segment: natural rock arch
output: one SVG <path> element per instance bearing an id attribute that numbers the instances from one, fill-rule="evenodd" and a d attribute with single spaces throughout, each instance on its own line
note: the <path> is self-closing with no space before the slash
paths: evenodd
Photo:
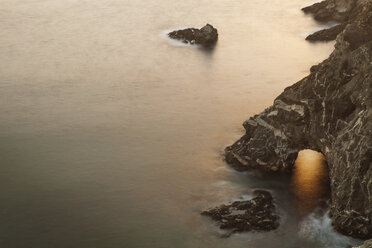
<path id="1" fill-rule="evenodd" d="M 311 74 L 287 89 L 275 99 L 274 104 L 261 113 L 250 118 L 242 124 L 246 131 L 245 135 L 225 150 L 226 161 L 239 170 L 245 170 L 251 168 L 257 168 L 269 171 L 290 171 L 299 151 L 305 149 L 310 149 L 323 152 L 329 167 L 331 194 L 331 215 L 335 228 L 344 234 L 360 238 L 372 238 L 372 232 L 372 123 L 371 119 L 372 93 L 372 3 L 367 1 L 358 1 L 358 15 L 337 38 L 335 48 L 330 57 L 318 65 L 311 67 Z M 348 38 L 352 30 L 357 30 L 362 37 L 356 43 Z"/>

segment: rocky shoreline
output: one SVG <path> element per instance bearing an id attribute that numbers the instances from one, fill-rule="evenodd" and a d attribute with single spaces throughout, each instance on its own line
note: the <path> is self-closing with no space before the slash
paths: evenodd
<path id="1" fill-rule="evenodd" d="M 329 21 L 340 23 L 330 28 L 321 30 L 310 35 L 305 39 L 312 41 L 328 41 L 336 39 L 337 35 L 344 31 L 347 25 L 350 24 L 352 25 L 354 29 L 358 26 L 357 19 L 360 19 L 359 14 L 363 12 L 363 8 L 368 4 L 369 0 L 360 1 L 344 0 L 327 0 L 304 8 L 302 9 L 305 13 L 313 15 L 314 19 L 320 22 L 331 22 Z M 364 31 L 361 30 L 355 30 L 356 33 L 360 33 Z"/>
<path id="2" fill-rule="evenodd" d="M 372 0 L 327 0 L 302 9 L 306 13 L 312 14 L 317 21 L 335 21 L 341 23 L 335 27 L 317 32 L 307 38 L 308 40 L 321 41 L 336 39 L 335 49 L 326 60 L 310 69 L 310 75 L 284 90 L 284 92 L 275 99 L 274 104 L 261 113 L 251 117 L 243 123 L 246 133 L 239 140 L 225 149 L 225 158 L 228 163 L 238 170 L 258 169 L 270 172 L 290 172 L 299 151 L 305 149 L 312 149 L 323 153 L 327 161 L 329 169 L 331 192 L 331 207 L 330 214 L 334 228 L 343 234 L 362 239 L 372 238 L 372 123 L 371 119 L 372 91 Z"/>

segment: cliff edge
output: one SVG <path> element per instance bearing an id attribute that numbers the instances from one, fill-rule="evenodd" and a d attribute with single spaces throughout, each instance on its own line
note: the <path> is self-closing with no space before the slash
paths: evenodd
<path id="1" fill-rule="evenodd" d="M 328 0 L 303 9 L 308 13 L 312 13 L 316 20 L 325 21 L 333 20 L 340 22 L 340 31 L 336 39 L 335 49 L 326 60 L 310 69 L 310 75 L 293 85 L 285 89 L 283 93 L 275 99 L 274 104 L 261 113 L 246 120 L 243 125 L 246 131 L 243 137 L 225 150 L 226 161 L 238 170 L 245 170 L 255 168 L 273 172 L 283 172 L 291 170 L 299 151 L 305 149 L 313 149 L 323 153 L 327 161 L 329 169 L 331 192 L 331 208 L 330 212 L 335 229 L 346 235 L 364 239 L 372 238 L 372 135 L 371 107 L 372 100 L 372 0 Z"/>

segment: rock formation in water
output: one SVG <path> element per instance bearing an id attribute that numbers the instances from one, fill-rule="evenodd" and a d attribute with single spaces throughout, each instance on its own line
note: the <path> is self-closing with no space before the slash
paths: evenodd
<path id="1" fill-rule="evenodd" d="M 261 113 L 246 120 L 243 125 L 246 131 L 245 135 L 232 145 L 226 148 L 225 153 L 226 161 L 238 170 L 247 170 L 253 168 L 257 168 L 273 172 L 291 171 L 298 152 L 303 149 L 313 149 L 323 153 L 328 163 L 331 189 L 331 218 L 335 229 L 344 234 L 359 238 L 367 239 L 372 237 L 372 124 L 371 116 L 372 94 L 372 0 L 328 0 L 304 9 L 307 13 L 313 13 L 315 18 L 322 21 L 329 20 L 347 22 L 346 26 L 337 37 L 335 49 L 328 59 L 310 69 L 310 75 L 293 85 L 285 89 L 283 93 L 276 98 L 273 105 Z M 357 16 L 351 15 L 356 10 Z"/>
<path id="2" fill-rule="evenodd" d="M 183 30 L 179 30 L 171 32 L 168 35 L 170 38 L 180 40 L 186 43 L 195 44 L 199 44 L 205 46 L 211 46 L 215 44 L 218 38 L 218 36 L 217 29 L 212 26 L 213 25 L 207 24 L 205 26 L 200 29 L 192 28 L 188 28 Z"/>
<path id="3" fill-rule="evenodd" d="M 363 2 L 367 2 L 370 0 L 326 0 L 301 9 L 306 13 L 311 13 L 314 17 L 315 20 L 323 22 L 333 21 L 340 22 L 346 22 L 349 20 L 354 19 L 356 14 L 359 14 L 355 11 L 355 7 L 360 4 L 359 3 Z"/>
<path id="4" fill-rule="evenodd" d="M 229 205 L 224 205 L 202 212 L 203 215 L 209 216 L 214 220 L 220 222 L 220 229 L 225 229 L 232 230 L 232 232 L 255 231 L 269 231 L 278 228 L 279 224 L 279 216 L 275 214 L 275 208 L 271 194 L 269 192 L 262 190 L 258 190 L 254 191 L 255 198 L 245 201 L 236 201 Z"/>
<path id="5" fill-rule="evenodd" d="M 327 0 L 310 6 L 302 9 L 305 13 L 312 14 L 317 21 L 324 22 L 334 21 L 339 23 L 341 23 L 337 25 L 330 28 L 318 31 L 313 34 L 309 35 L 306 39 L 312 41 L 328 41 L 336 39 L 337 35 L 341 33 L 345 29 L 347 25 L 355 22 L 359 14 L 362 10 L 364 5 L 363 1 L 341 0 Z M 371 0 L 365 0 L 366 3 Z"/>
<path id="6" fill-rule="evenodd" d="M 347 24 L 341 23 L 343 24 L 339 24 L 330 28 L 321 30 L 307 36 L 306 39 L 306 40 L 313 41 L 328 41 L 335 40 L 338 34 L 339 34 L 345 29 L 346 25 Z"/>

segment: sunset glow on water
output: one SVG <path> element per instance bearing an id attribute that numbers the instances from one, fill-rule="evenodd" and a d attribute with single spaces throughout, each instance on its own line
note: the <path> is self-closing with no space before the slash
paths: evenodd
<path id="1" fill-rule="evenodd" d="M 318 152 L 310 150 L 304 150 L 299 152 L 293 171 L 292 180 L 293 190 L 296 196 L 297 201 L 299 210 L 302 214 L 307 213 L 319 206 L 319 201 L 326 199 L 329 195 L 329 188 L 328 171 L 326 163 L 322 154 Z"/>
<path id="2" fill-rule="evenodd" d="M 7 248 L 224 248 L 228 247 L 241 248 L 274 247 L 291 248 L 300 246 L 306 248 L 325 247 L 323 240 L 315 242 L 307 232 L 304 236 L 299 235 L 298 225 L 302 220 L 293 201 L 292 187 L 302 210 L 310 211 L 324 190 L 317 177 L 325 177 L 322 159 L 318 156 L 308 158 L 301 153 L 295 167 L 293 184 L 289 185 L 287 178 L 265 178 L 260 173 L 253 171 L 242 173 L 231 169 L 223 160 L 222 151 L 244 133 L 243 122 L 272 104 L 274 99 L 284 89 L 307 75 L 311 66 L 319 63 L 331 53 L 334 43 L 310 43 L 305 40 L 306 35 L 322 27 L 309 16 L 304 15 L 299 9 L 314 2 L 306 0 L 256 0 L 242 1 L 220 0 L 213 1 L 135 0 L 0 0 L 0 183 L 0 248 Z M 244 233 L 221 239 L 223 233 L 209 220 L 199 214 L 204 209 L 238 199 L 249 199 L 254 189 L 268 189 L 276 199 L 282 222 L 279 230 L 267 233 Z M 213 52 L 169 41 L 164 34 L 179 27 L 199 27 L 209 22 L 218 29 L 219 39 Z M 326 234 L 333 233 L 332 229 L 323 229 Z M 338 237 L 330 239 L 337 244 Z"/>

